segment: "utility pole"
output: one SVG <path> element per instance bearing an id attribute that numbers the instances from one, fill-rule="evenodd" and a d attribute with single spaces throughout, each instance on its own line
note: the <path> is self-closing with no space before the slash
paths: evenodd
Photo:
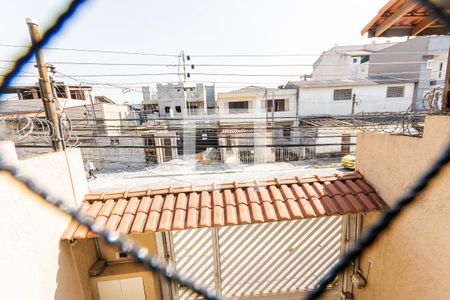
<path id="1" fill-rule="evenodd" d="M 353 126 L 355 124 L 354 117 L 355 110 L 356 100 L 356 96 L 354 93 L 352 96 L 352 103 L 351 114 L 352 122 Z"/>
<path id="2" fill-rule="evenodd" d="M 39 75 L 39 83 L 41 91 L 41 95 L 45 111 L 46 117 L 51 123 L 53 128 L 53 133 L 52 146 L 54 151 L 62 151 L 64 150 L 60 131 L 58 115 L 57 115 L 55 99 L 52 88 L 51 82 L 49 78 L 48 71 L 48 66 L 45 62 L 43 51 L 40 49 L 35 50 L 35 56 L 37 64 Z M 40 37 L 39 26 L 36 22 L 27 17 L 26 22 L 28 26 L 32 45 L 36 45 L 40 41 Z"/>
<path id="3" fill-rule="evenodd" d="M 272 89 L 272 108 L 271 112 L 272 116 L 272 127 L 274 127 L 274 119 L 275 105 L 274 92 Z"/>
<path id="4" fill-rule="evenodd" d="M 444 85 L 444 89 L 442 97 L 442 111 L 450 111 L 450 91 L 449 93 L 450 85 L 450 49 L 449 47 L 448 55 L 446 71 L 445 81 Z"/>

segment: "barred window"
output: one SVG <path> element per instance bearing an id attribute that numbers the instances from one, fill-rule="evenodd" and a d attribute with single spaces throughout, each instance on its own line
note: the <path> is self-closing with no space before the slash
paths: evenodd
<path id="1" fill-rule="evenodd" d="M 347 100 L 351 100 L 352 96 L 352 89 L 336 89 L 335 91 L 334 89 L 334 94 L 333 99 L 334 101 Z"/>
<path id="2" fill-rule="evenodd" d="M 386 97 L 389 98 L 393 98 L 404 97 L 404 91 L 405 87 L 403 86 L 397 86 L 393 87 L 387 87 L 387 92 Z"/>

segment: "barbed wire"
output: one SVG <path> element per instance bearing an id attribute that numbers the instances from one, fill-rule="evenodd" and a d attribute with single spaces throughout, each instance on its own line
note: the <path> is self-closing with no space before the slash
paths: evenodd
<path id="1" fill-rule="evenodd" d="M 26 116 L 17 116 L 13 117 L 9 116 L 10 117 L 1 117 L 0 122 L 4 129 L 4 134 L 10 139 L 15 142 L 19 142 L 30 141 L 40 143 L 38 142 L 43 142 L 50 143 L 54 136 L 54 131 L 52 123 L 48 120 L 36 117 Z"/>

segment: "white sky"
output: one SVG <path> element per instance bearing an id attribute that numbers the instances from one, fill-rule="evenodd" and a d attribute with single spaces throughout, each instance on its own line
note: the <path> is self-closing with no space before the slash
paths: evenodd
<path id="1" fill-rule="evenodd" d="M 317 57 L 200 58 L 194 54 L 318 54 L 336 45 L 345 45 L 369 43 L 373 40 L 360 36 L 361 30 L 388 0 L 316 0 L 312 1 L 298 0 L 141 0 L 118 1 L 106 0 L 90 0 L 62 32 L 49 46 L 53 47 L 178 54 L 183 50 L 192 56 L 191 63 L 230 64 L 312 64 Z M 30 17 L 40 22 L 42 32 L 51 24 L 55 15 L 64 9 L 69 1 L 55 0 L 17 0 L 4 2 L 0 11 L 0 44 L 28 45 L 29 39 L 25 18 Z M 190 80 L 198 82 L 217 82 L 218 91 L 230 90 L 250 84 L 273 86 L 297 79 L 299 75 L 311 72 L 311 67 L 266 68 L 197 67 L 193 72 L 247 74 L 293 74 L 293 77 L 250 77 L 193 75 Z M 60 61 L 122 63 L 147 63 L 178 64 L 177 57 L 161 57 L 91 53 L 64 51 L 46 50 L 46 59 L 50 62 Z M 68 75 L 117 74 L 177 72 L 177 67 L 56 65 L 58 71 Z M 126 76 L 83 78 L 77 80 L 128 84 L 177 81 L 178 75 L 161 76 Z M 95 87 L 95 93 L 105 95 L 117 101 L 139 102 L 143 94 L 136 92 L 122 93 L 121 89 L 109 87 Z M 0 46 L 0 60 L 13 60 L 23 49 Z M 36 77 L 19 78 L 16 83 L 35 83 Z M 24 71 L 38 74 L 31 63 Z M 0 61 L 0 68 L 6 68 L 12 65 Z M 65 82 L 75 82 L 64 77 Z M 135 84 L 134 89 L 140 90 L 139 86 Z M 0 69 L 0 73 L 5 73 L 6 69 Z"/>

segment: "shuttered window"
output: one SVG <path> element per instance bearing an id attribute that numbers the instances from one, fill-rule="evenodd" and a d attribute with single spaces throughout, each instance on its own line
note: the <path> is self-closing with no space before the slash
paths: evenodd
<path id="1" fill-rule="evenodd" d="M 405 87 L 403 86 L 397 86 L 393 87 L 387 87 L 387 93 L 386 97 L 389 98 L 395 98 L 404 97 L 404 91 Z"/>
<path id="2" fill-rule="evenodd" d="M 352 89 L 338 89 L 334 90 L 333 100 L 335 101 L 346 100 L 351 100 L 352 96 Z"/>

